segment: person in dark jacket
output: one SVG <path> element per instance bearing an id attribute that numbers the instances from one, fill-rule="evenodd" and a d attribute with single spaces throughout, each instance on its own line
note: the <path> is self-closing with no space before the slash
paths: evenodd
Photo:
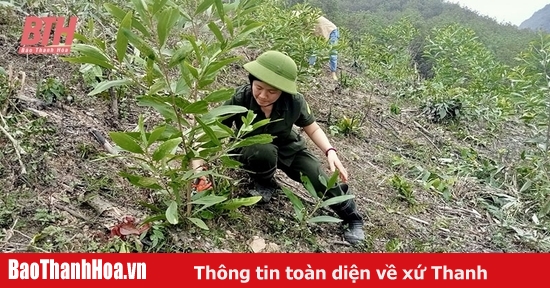
<path id="1" fill-rule="evenodd" d="M 243 164 L 243 168 L 249 171 L 255 187 L 250 192 L 254 195 L 261 195 L 263 202 L 268 202 L 272 195 L 281 188 L 274 178 L 276 169 L 280 169 L 293 180 L 301 183 L 301 175 L 307 176 L 312 185 L 321 197 L 326 188 L 319 179 L 320 175 L 327 177 L 319 160 L 312 152 L 307 149 L 304 138 L 293 129 L 294 125 L 301 127 L 308 136 L 325 155 L 331 171 L 338 169 L 341 182 L 330 188 L 324 195 L 324 199 L 351 193 L 347 183 L 348 173 L 338 157 L 337 151 L 331 144 L 325 133 L 316 121 L 303 95 L 297 91 L 297 67 L 292 58 L 278 51 L 266 51 L 255 60 L 243 65 L 249 73 L 249 83 L 237 88 L 235 95 L 224 104 L 244 106 L 257 114 L 254 122 L 269 118 L 274 122 L 260 128 L 247 136 L 266 133 L 276 136 L 271 143 L 254 145 L 240 148 L 232 153 L 238 154 L 237 160 Z M 352 198 L 329 207 L 349 226 L 344 235 L 345 240 L 353 244 L 364 240 L 363 220 Z M 222 121 L 226 126 L 231 127 L 235 124 L 238 130 L 242 124 L 242 114 L 238 114 Z"/>

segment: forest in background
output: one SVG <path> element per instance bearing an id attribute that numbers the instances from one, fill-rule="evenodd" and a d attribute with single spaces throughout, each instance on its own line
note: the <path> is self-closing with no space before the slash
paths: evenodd
<path id="1" fill-rule="evenodd" d="M 417 41 L 421 42 L 424 37 L 429 33 L 431 28 L 454 23 L 460 23 L 463 27 L 472 29 L 481 42 L 491 51 L 495 54 L 496 58 L 506 64 L 511 65 L 517 64 L 515 58 L 525 47 L 529 42 L 537 38 L 537 34 L 531 30 L 521 29 L 509 23 L 500 23 L 494 19 L 463 7 L 458 4 L 450 3 L 439 0 L 360 0 L 356 1 L 350 0 L 335 1 L 325 0 L 289 0 L 286 5 L 291 6 L 297 3 L 307 3 L 322 10 L 325 15 L 339 25 L 353 31 L 356 36 L 365 33 L 383 37 L 383 27 L 393 24 L 404 18 L 408 18 L 419 31 Z"/>

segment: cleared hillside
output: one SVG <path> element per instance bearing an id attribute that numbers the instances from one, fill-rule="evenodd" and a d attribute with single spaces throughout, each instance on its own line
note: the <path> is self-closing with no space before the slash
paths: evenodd
<path id="1" fill-rule="evenodd" d="M 105 7 L 84 3 L 73 8 L 94 16 L 80 22 L 78 44 L 73 57 L 92 53 L 107 60 L 91 65 L 50 55 L 40 56 L 17 55 L 16 49 L 24 17 L 17 9 L 2 9 L 0 19 L 14 19 L 0 26 L 8 32 L 0 41 L 1 58 L 0 99 L 4 133 L 0 140 L 0 188 L 0 251 L 77 251 L 296 252 L 427 251 L 431 252 L 476 251 L 549 251 L 543 227 L 547 217 L 544 213 L 545 183 L 528 170 L 537 148 L 529 142 L 533 132 L 511 112 L 518 107 L 502 98 L 511 93 L 500 69 L 480 43 L 459 40 L 470 38 L 470 30 L 441 26 L 430 36 L 435 45 L 422 48 L 438 56 L 438 44 L 457 39 L 450 47 L 462 47 L 465 54 L 446 54 L 432 60 L 434 75 L 430 80 L 422 79 L 406 46 L 419 34 L 410 23 L 402 20 L 382 31 L 389 37 L 380 40 L 371 35 L 351 45 L 351 35 L 344 33 L 341 41 L 339 82 L 330 81 L 323 56 L 314 68 L 302 65 L 310 52 L 328 50 L 324 44 L 295 28 L 313 24 L 307 15 L 289 22 L 290 10 L 279 7 L 277 1 L 244 1 L 238 4 L 220 6 L 221 1 L 162 7 L 149 7 L 151 11 L 174 13 L 172 33 L 143 33 L 157 30 L 131 23 L 148 23 L 144 7 L 121 1 L 106 4 L 112 11 L 124 11 L 115 18 Z M 141 151 L 126 140 L 138 143 L 156 132 L 158 143 L 170 143 L 169 133 L 184 131 L 168 120 L 184 119 L 189 122 L 197 115 L 208 115 L 219 103 L 191 106 L 215 92 L 247 82 L 242 65 L 270 47 L 289 53 L 300 65 L 301 90 L 350 172 L 350 183 L 360 210 L 366 217 L 366 242 L 354 247 L 342 241 L 339 225 L 327 223 L 313 224 L 298 222 L 292 202 L 283 194 L 267 205 L 246 205 L 244 173 L 228 167 L 212 134 L 203 137 L 214 171 L 233 178 L 220 178 L 209 199 L 225 199 L 221 202 L 190 205 L 170 193 L 188 185 L 186 165 L 169 166 L 173 174 L 166 174 L 136 163 Z M 298 195 L 310 212 L 314 204 L 303 187 L 278 173 L 279 181 Z M 134 33 L 117 33 L 125 15 L 137 20 L 123 22 Z M 116 46 L 118 34 L 126 36 L 131 46 Z M 178 118 L 167 105 L 185 105 Z M 170 35 L 160 50 L 158 34 Z M 156 100 L 173 96 L 179 100 L 176 104 Z M 175 89 L 163 87 L 160 79 L 168 79 Z M 137 157 L 109 157 L 113 147 L 123 156 Z M 160 179 L 175 184 L 162 189 Z M 455 71 L 451 63 L 468 63 Z M 150 167 L 168 167 L 153 161 Z M 210 131 L 197 124 L 196 131 Z M 325 158 L 308 142 L 320 159 Z M 150 226 L 136 225 L 147 219 Z M 126 132 L 130 139 L 112 131 Z M 532 179 L 532 186 L 525 186 L 526 179 Z M 173 159 L 167 148 L 164 157 Z M 124 238 L 111 235 L 122 231 Z M 48 11 L 46 7 L 39 7 L 34 11 Z M 533 226 L 533 212 L 539 215 Z M 331 213 L 321 209 L 314 214 Z M 114 143 L 124 143 L 125 150 Z"/>

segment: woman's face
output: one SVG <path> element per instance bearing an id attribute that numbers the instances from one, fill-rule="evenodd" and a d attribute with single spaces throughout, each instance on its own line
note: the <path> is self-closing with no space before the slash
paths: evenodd
<path id="1" fill-rule="evenodd" d="M 267 107 L 275 103 L 279 98 L 282 94 L 282 91 L 267 84 L 258 80 L 254 80 L 252 84 L 252 92 L 255 99 L 259 106 L 263 107 Z"/>

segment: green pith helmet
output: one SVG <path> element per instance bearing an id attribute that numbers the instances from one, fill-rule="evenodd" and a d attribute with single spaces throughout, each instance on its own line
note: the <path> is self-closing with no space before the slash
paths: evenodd
<path id="1" fill-rule="evenodd" d="M 266 51 L 256 58 L 257 59 L 248 63 L 243 66 L 248 72 L 263 82 L 278 89 L 291 94 L 296 94 L 297 92 L 296 82 L 297 76 L 297 66 L 293 59 L 283 53 L 276 51 Z"/>

